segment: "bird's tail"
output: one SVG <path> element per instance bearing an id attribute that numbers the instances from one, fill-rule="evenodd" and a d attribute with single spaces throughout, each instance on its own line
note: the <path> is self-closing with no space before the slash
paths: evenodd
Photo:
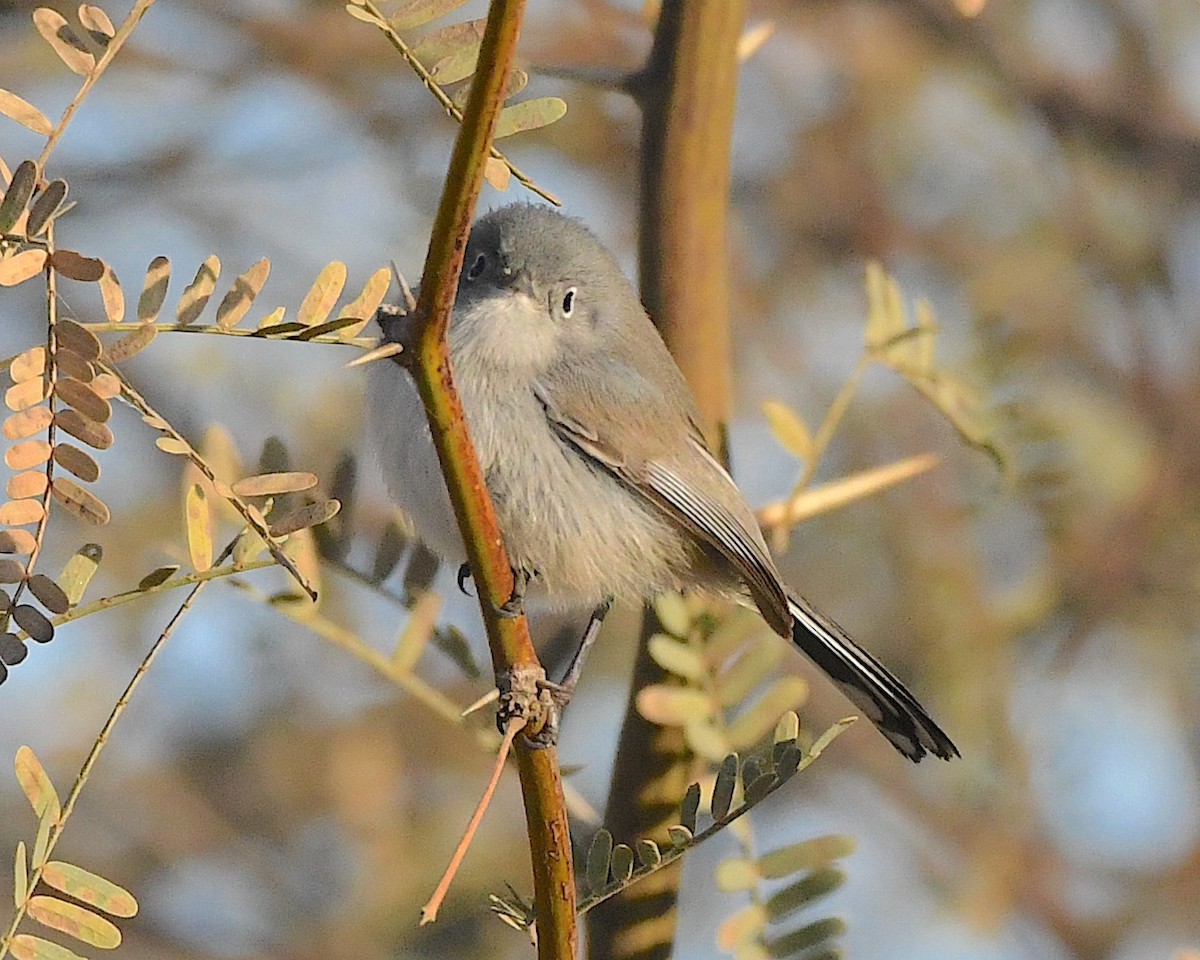
<path id="1" fill-rule="evenodd" d="M 927 752 L 946 760 L 960 755 L 955 745 L 930 717 L 906 687 L 880 662 L 854 642 L 839 625 L 816 610 L 802 597 L 789 592 L 788 607 L 793 619 L 792 640 L 875 725 L 897 750 L 914 762 L 919 762 Z"/>

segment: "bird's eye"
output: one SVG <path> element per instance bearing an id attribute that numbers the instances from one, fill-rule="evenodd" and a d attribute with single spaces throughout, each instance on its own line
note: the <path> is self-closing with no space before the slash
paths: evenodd
<path id="1" fill-rule="evenodd" d="M 564 316 L 569 317 L 573 314 L 577 292 L 576 288 L 572 287 L 567 290 L 563 296 L 561 307 Z"/>
<path id="2" fill-rule="evenodd" d="M 486 266 L 487 260 L 486 256 L 481 252 L 475 259 L 467 272 L 467 279 L 470 281 L 477 279 L 482 273 Z"/>

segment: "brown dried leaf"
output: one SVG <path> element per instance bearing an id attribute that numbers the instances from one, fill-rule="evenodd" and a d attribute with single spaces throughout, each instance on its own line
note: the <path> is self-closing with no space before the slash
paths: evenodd
<path id="1" fill-rule="evenodd" d="M 330 499 L 325 501 L 309 504 L 294 511 L 270 525 L 269 532 L 273 538 L 281 538 L 297 531 L 323 523 L 335 516 L 340 509 L 341 505 L 336 499 Z"/>
<path id="2" fill-rule="evenodd" d="M 327 319 L 341 293 L 346 281 L 347 269 L 345 264 L 335 260 L 323 268 L 304 298 L 297 313 L 297 322 L 306 326 L 322 323 Z"/>
<path id="3" fill-rule="evenodd" d="M 53 457 L 56 463 L 85 482 L 94 482 L 100 478 L 100 467 L 92 457 L 84 451 L 68 443 L 59 443 L 54 448 Z"/>
<path id="4" fill-rule="evenodd" d="M 95 67 L 95 58 L 87 49 L 83 41 L 60 13 L 45 7 L 35 9 L 33 16 L 34 24 L 38 31 L 69 69 L 81 76 L 87 77 Z"/>
<path id="5" fill-rule="evenodd" d="M 207 258 L 198 269 L 194 280 L 184 291 L 177 308 L 177 322 L 179 326 L 186 326 L 194 322 L 204 310 L 215 288 L 215 284 L 220 274 L 221 265 L 218 257 L 214 255 Z"/>
<path id="6" fill-rule="evenodd" d="M 490 156 L 485 160 L 484 176 L 489 185 L 500 191 L 506 191 L 511 182 L 511 171 L 505 162 L 495 157 Z"/>
<path id="7" fill-rule="evenodd" d="M 119 378 L 109 372 L 101 372 L 96 375 L 90 384 L 94 392 L 103 399 L 110 400 L 119 396 L 121 392 L 121 384 Z"/>
<path id="8" fill-rule="evenodd" d="M 410 0 L 393 13 L 388 22 L 395 30 L 404 30 L 422 26 L 442 17 L 465 4 L 468 0 Z"/>
<path id="9" fill-rule="evenodd" d="M 125 311 L 125 304 L 123 292 L 118 279 L 110 267 L 106 267 L 104 273 L 99 279 L 98 283 L 102 299 L 105 315 L 109 322 L 118 323 L 122 321 Z"/>
<path id="10" fill-rule="evenodd" d="M 7 233 L 17 224 L 32 194 L 38 178 L 37 166 L 32 160 L 26 160 L 21 162 L 13 172 L 3 199 L 0 203 L 0 233 Z"/>
<path id="11" fill-rule="evenodd" d="M 45 513 L 44 508 L 40 502 L 34 499 L 9 500 L 0 507 L 0 523 L 10 526 L 20 526 L 40 522 Z"/>
<path id="12" fill-rule="evenodd" d="M 28 249 L 0 259 L 0 286 L 11 287 L 26 281 L 40 273 L 45 265 L 47 258 L 46 250 L 38 249 Z"/>
<path id="13" fill-rule="evenodd" d="M 114 364 L 121 363 L 142 351 L 156 339 L 158 331 L 156 325 L 152 322 L 144 322 L 136 329 L 112 343 L 105 349 L 105 356 L 107 361 Z"/>
<path id="14" fill-rule="evenodd" d="M 5 395 L 5 404 L 14 411 L 21 411 L 41 402 L 46 399 L 48 386 L 43 378 L 37 378 L 24 381 L 8 389 Z"/>
<path id="15" fill-rule="evenodd" d="M 9 416 L 3 423 L 3 436 L 9 440 L 19 440 L 34 436 L 47 428 L 52 420 L 52 414 L 46 406 L 35 406 Z"/>
<path id="16" fill-rule="evenodd" d="M 270 262 L 264 257 L 236 279 L 232 287 L 223 299 L 217 310 L 216 324 L 223 329 L 232 329 L 243 319 L 268 278 L 270 270 Z"/>
<path id="17" fill-rule="evenodd" d="M 82 4 L 77 12 L 80 22 L 100 46 L 107 46 L 107 41 L 112 39 L 115 35 L 115 29 L 107 14 L 99 7 L 87 4 Z"/>
<path id="18" fill-rule="evenodd" d="M 33 606 L 26 604 L 21 604 L 13 608 L 11 615 L 14 622 L 27 633 L 30 638 L 40 643 L 47 643 L 53 638 L 54 628 L 48 618 Z"/>
<path id="19" fill-rule="evenodd" d="M 160 256 L 153 259 L 148 267 L 138 305 L 138 319 L 144 323 L 153 323 L 157 318 L 166 297 L 171 271 L 169 258 Z"/>
<path id="20" fill-rule="evenodd" d="M 0 113 L 16 121 L 41 136 L 49 136 L 53 131 L 53 126 L 50 120 L 39 110 L 31 104 L 7 90 L 0 89 Z"/>
<path id="21" fill-rule="evenodd" d="M 95 371 L 91 363 L 72 351 L 61 347 L 55 353 L 55 362 L 60 376 L 70 377 L 89 384 L 95 377 Z"/>
<path id="22" fill-rule="evenodd" d="M 0 666 L 12 666 L 20 663 L 27 657 L 28 650 L 22 638 L 12 632 L 0 634 Z M 27 876 L 26 872 L 27 868 L 23 862 L 18 868 L 21 872 L 15 874 L 23 880 Z M 18 847 L 18 857 L 23 853 L 23 847 L 19 842 Z M 18 889 L 20 889 L 20 880 L 18 880 Z"/>
<path id="23" fill-rule="evenodd" d="M 257 475 L 239 480 L 232 485 L 232 492 L 240 497 L 273 496 L 307 490 L 317 485 L 318 479 L 314 474 L 307 472 L 284 472 Z"/>
<path id="24" fill-rule="evenodd" d="M 158 586 L 170 580 L 181 568 L 177 563 L 171 565 L 163 566 L 155 569 L 141 579 L 138 585 L 138 590 L 147 590 Z"/>
<path id="25" fill-rule="evenodd" d="M 65 200 L 68 189 L 66 182 L 59 179 L 50 182 L 38 196 L 30 209 L 26 225 L 26 236 L 34 237 L 41 233 L 45 227 L 58 212 Z"/>
<path id="26" fill-rule="evenodd" d="M 35 548 L 36 542 L 33 536 L 27 531 L 16 529 L 0 531 L 0 553 L 8 554 L 29 555 Z"/>
<path id="27" fill-rule="evenodd" d="M 84 256 L 72 250 L 56 250 L 50 257 L 50 262 L 55 271 L 67 278 L 85 282 L 98 282 L 105 272 L 105 264 L 100 259 Z"/>
<path id="28" fill-rule="evenodd" d="M 537 129 L 556 122 L 565 115 L 567 108 L 566 102 L 560 98 L 551 96 L 531 99 L 503 108 L 498 117 L 494 139 L 498 140 L 522 132 Z"/>
<path id="29" fill-rule="evenodd" d="M 194 570 L 199 573 L 208 570 L 212 564 L 212 532 L 213 520 L 204 489 L 198 484 L 193 484 L 188 490 L 185 500 L 185 519 L 189 554 Z"/>
<path id="30" fill-rule="evenodd" d="M 51 491 L 55 499 L 61 503 L 63 507 L 81 519 L 97 525 L 107 524 L 110 519 L 110 511 L 106 504 L 88 490 L 68 478 L 60 476 L 53 479 Z"/>
<path id="31" fill-rule="evenodd" d="M 52 451 L 51 445 L 46 440 L 29 440 L 14 445 L 6 451 L 5 462 L 10 469 L 19 471 L 28 469 L 43 463 L 50 458 Z"/>
<path id="32" fill-rule="evenodd" d="M 41 496 L 45 491 L 49 481 L 45 473 L 41 471 L 32 470 L 23 473 L 19 473 L 10 478 L 6 486 L 6 493 L 12 500 L 20 500 L 25 498 Z"/>
<path id="33" fill-rule="evenodd" d="M 89 362 L 97 359 L 101 356 L 102 346 L 97 337 L 89 330 L 73 320 L 63 319 L 57 322 L 54 327 L 56 346 L 65 348 L 73 351 Z"/>
<path id="34" fill-rule="evenodd" d="M 0 558 L 0 583 L 4 583 L 8 584 L 21 582 L 25 579 L 26 571 L 25 564 L 16 560 L 7 558 Z"/>
<path id="35" fill-rule="evenodd" d="M 159 437 L 155 442 L 157 447 L 167 453 L 173 455 L 188 455 L 192 452 L 190 445 L 184 441 L 175 437 Z"/>
<path id="36" fill-rule="evenodd" d="M 44 574 L 36 573 L 29 578 L 28 585 L 29 590 L 40 603 L 53 614 L 60 615 L 65 614 L 69 609 L 71 604 L 66 594 L 58 584 Z"/>
<path id="37" fill-rule="evenodd" d="M 113 433 L 108 426 L 91 420 L 73 409 L 65 409 L 57 412 L 54 418 L 55 425 L 92 448 L 101 450 L 108 449 L 114 441 Z"/>
<path id="38" fill-rule="evenodd" d="M 372 274 L 357 297 L 341 311 L 341 316 L 359 318 L 359 322 L 341 328 L 340 335 L 343 339 L 350 339 L 357 336 L 374 316 L 390 287 L 392 274 L 390 268 L 385 267 L 379 269 Z"/>
<path id="39" fill-rule="evenodd" d="M 23 352 L 14 358 L 9 368 L 9 374 L 14 383 L 19 383 L 42 375 L 45 369 L 45 346 L 37 346 Z"/>
<path id="40" fill-rule="evenodd" d="M 111 417 L 112 409 L 108 401 L 98 396 L 90 386 L 72 378 L 65 378 L 56 382 L 54 390 L 57 396 L 63 401 L 90 419 L 99 423 L 106 423 Z"/>

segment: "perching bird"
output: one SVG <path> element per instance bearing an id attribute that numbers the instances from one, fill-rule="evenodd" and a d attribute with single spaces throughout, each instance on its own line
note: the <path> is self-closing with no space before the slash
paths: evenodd
<path id="1" fill-rule="evenodd" d="M 529 578 L 531 590 L 563 608 L 595 607 L 594 627 L 612 599 L 643 600 L 664 591 L 698 588 L 757 608 L 773 630 L 796 643 L 907 758 L 918 762 L 927 752 L 947 760 L 959 751 L 901 682 L 832 621 L 784 585 L 749 507 L 731 477 L 706 446 L 685 380 L 614 257 L 582 223 L 543 206 L 515 204 L 491 212 L 476 223 L 469 239 L 449 336 L 452 369 L 474 445 L 513 567 Z M 395 363 L 372 363 L 368 397 L 369 419 L 392 497 L 411 518 L 425 544 L 445 558 L 461 563 L 465 554 L 419 395 L 407 374 Z"/>

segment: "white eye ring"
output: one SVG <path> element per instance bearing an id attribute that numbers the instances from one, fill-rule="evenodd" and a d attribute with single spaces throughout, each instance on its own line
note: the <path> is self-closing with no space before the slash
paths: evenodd
<path id="1" fill-rule="evenodd" d="M 577 288 L 571 287 L 565 291 L 561 304 L 561 308 L 564 316 L 569 317 L 573 314 L 577 292 Z"/>
<path id="2" fill-rule="evenodd" d="M 486 266 L 487 260 L 486 255 L 480 252 L 467 272 L 466 278 L 470 281 L 477 279 L 481 274 Z"/>

